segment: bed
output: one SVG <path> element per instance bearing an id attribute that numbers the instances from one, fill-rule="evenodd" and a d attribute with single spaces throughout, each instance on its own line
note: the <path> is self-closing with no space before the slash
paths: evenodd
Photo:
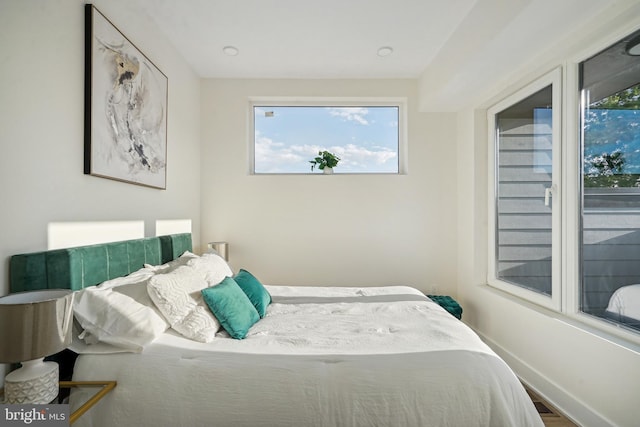
<path id="1" fill-rule="evenodd" d="M 512 370 L 464 324 L 414 288 L 406 286 L 368 287 L 305 287 L 264 285 L 245 269 L 234 274 L 223 259 L 214 254 L 192 255 L 190 235 L 176 235 L 15 256 L 11 260 L 11 290 L 58 287 L 77 289 L 75 306 L 79 327 L 71 349 L 79 353 L 73 372 L 74 380 L 117 380 L 118 386 L 75 424 L 83 426 L 432 426 L 544 426 L 534 406 Z M 237 313 L 245 313 L 227 291 L 230 282 L 237 282 L 255 311 L 249 327 L 238 328 Z M 83 402 L 93 392 L 80 389 L 71 393 L 71 409 Z M 104 320 L 122 314 L 133 300 L 146 308 L 129 311 L 129 320 Z M 181 300 L 189 300 L 190 310 L 186 315 L 178 313 Z M 218 306 L 219 301 L 232 301 L 231 309 Z M 112 297 L 117 303 L 103 302 Z M 165 303 L 174 304 L 168 312 Z"/>

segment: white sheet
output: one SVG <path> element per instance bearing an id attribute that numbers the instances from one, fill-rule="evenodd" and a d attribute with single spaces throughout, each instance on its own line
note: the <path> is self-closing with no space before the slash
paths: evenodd
<path id="1" fill-rule="evenodd" d="M 83 355 L 76 361 L 75 380 L 117 379 L 117 388 L 75 424 L 91 426 L 228 426 L 343 426 L 542 426 L 541 420 L 522 386 L 506 364 L 467 327 L 433 302 L 423 298 L 417 290 L 405 287 L 371 288 L 322 288 L 268 287 L 275 301 L 287 300 L 286 304 L 274 302 L 269 306 L 266 317 L 252 327 L 246 339 L 241 341 L 219 336 L 210 344 L 198 343 L 168 332 L 139 354 Z M 320 302 L 296 304 L 294 297 L 304 297 Z M 81 391 L 73 394 L 73 405 L 85 398 Z M 378 302 L 376 298 L 405 299 L 410 301 Z M 331 302 L 336 297 L 345 298 L 351 302 Z"/>

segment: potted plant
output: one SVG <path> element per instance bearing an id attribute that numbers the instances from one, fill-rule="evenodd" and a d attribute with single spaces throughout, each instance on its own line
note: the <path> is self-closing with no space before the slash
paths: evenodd
<path id="1" fill-rule="evenodd" d="M 326 151 L 319 151 L 318 156 L 314 158 L 314 160 L 309 161 L 311 164 L 311 171 L 313 171 L 316 166 L 326 174 L 330 174 L 333 173 L 333 168 L 337 166 L 338 163 L 341 159 L 335 155 L 330 152 L 325 150 Z"/>

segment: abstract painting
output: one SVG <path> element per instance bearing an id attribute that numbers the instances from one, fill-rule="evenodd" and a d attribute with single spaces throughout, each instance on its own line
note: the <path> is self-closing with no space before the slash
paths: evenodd
<path id="1" fill-rule="evenodd" d="M 92 4 L 87 4 L 85 11 L 85 90 L 84 173 L 96 176 L 162 189 L 166 189 L 167 147 L 167 106 L 168 78 L 104 16 Z"/>

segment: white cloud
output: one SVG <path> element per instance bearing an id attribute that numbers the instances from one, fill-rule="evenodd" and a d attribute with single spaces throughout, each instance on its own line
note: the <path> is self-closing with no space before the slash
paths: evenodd
<path id="1" fill-rule="evenodd" d="M 386 148 L 381 148 L 378 150 L 374 150 L 353 144 L 349 144 L 344 147 L 335 147 L 336 152 L 338 155 L 344 162 L 346 166 L 350 165 L 357 166 L 364 166 L 373 164 L 382 165 L 393 159 L 397 158 L 397 153 Z"/>
<path id="2" fill-rule="evenodd" d="M 393 166 L 388 163 L 397 159 L 397 153 L 387 148 L 382 147 L 370 148 L 354 144 L 348 144 L 344 146 L 321 146 L 313 144 L 294 145 L 290 146 L 256 134 L 255 153 L 256 173 L 304 173 L 311 172 L 309 161 L 315 157 L 322 150 L 327 150 L 337 155 L 341 160 L 338 167 L 341 172 L 364 172 L 384 170 L 393 170 Z M 390 165 L 382 168 L 374 166 L 385 166 Z"/>
<path id="3" fill-rule="evenodd" d="M 302 158 L 291 153 L 287 149 L 284 144 L 275 142 L 269 138 L 256 136 L 255 151 L 255 162 L 256 172 L 263 173 L 274 173 L 286 171 L 286 165 L 295 164 L 301 162 Z"/>
<path id="4" fill-rule="evenodd" d="M 369 125 L 369 122 L 366 118 L 369 112 L 368 108 L 358 107 L 330 107 L 328 108 L 330 115 L 338 117 L 346 121 L 353 121 L 359 123 L 363 125 Z"/>

